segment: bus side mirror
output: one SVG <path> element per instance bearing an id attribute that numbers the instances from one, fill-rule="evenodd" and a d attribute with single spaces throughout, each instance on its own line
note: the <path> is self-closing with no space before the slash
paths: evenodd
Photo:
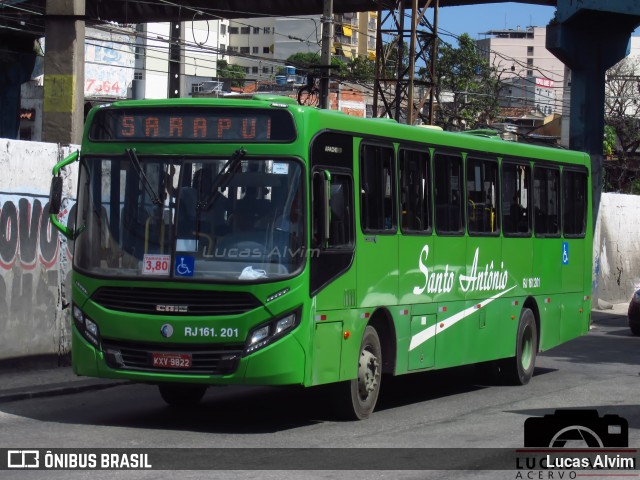
<path id="1" fill-rule="evenodd" d="M 56 216 L 60 213 L 62 202 L 63 178 L 60 173 L 61 169 L 79 159 L 79 152 L 74 152 L 63 160 L 55 165 L 53 169 L 53 176 L 51 184 L 49 200 L 49 213 L 50 221 L 54 227 L 58 229 L 66 238 L 73 240 L 81 230 L 75 231 L 60 222 Z"/>
<path id="2" fill-rule="evenodd" d="M 62 201 L 63 178 L 60 176 L 56 176 L 52 178 L 50 191 L 49 202 L 49 212 L 56 215 L 60 213 Z"/>

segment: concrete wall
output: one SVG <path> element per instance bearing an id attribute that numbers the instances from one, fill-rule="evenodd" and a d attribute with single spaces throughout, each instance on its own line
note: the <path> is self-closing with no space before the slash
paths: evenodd
<path id="1" fill-rule="evenodd" d="M 640 221 L 638 217 L 640 210 L 640 196 L 609 193 L 603 193 L 594 238 L 594 270 L 593 274 L 594 284 L 593 298 L 603 300 L 610 303 L 628 302 L 636 289 L 640 288 Z"/>
<path id="2" fill-rule="evenodd" d="M 69 352 L 70 344 L 68 315 L 62 315 L 62 305 L 68 301 L 69 253 L 65 239 L 49 224 L 48 199 L 52 166 L 75 149 L 52 144 L 0 139 L 0 360 L 20 357 L 64 353 Z M 77 164 L 65 171 L 64 194 L 67 198 L 61 218 L 65 218 L 74 202 L 77 179 Z"/>
<path id="3" fill-rule="evenodd" d="M 67 354 L 70 347 L 70 328 L 68 310 L 62 309 L 70 300 L 69 291 L 70 254 L 66 241 L 48 222 L 48 197 L 52 166 L 76 149 L 50 144 L 0 139 L 0 361 L 20 357 L 51 354 Z M 626 302 L 640 283 L 640 222 L 636 218 L 640 209 L 640 196 L 613 194 L 603 194 L 594 240 L 594 297 L 613 303 Z M 77 163 L 66 168 L 64 194 L 66 198 L 61 217 L 63 221 L 74 203 L 77 180 Z"/>

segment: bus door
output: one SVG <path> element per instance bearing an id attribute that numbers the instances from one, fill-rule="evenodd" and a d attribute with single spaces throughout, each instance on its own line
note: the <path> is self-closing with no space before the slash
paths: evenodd
<path id="1" fill-rule="evenodd" d="M 465 362 L 479 362 L 493 359 L 491 354 L 495 349 L 496 338 L 500 336 L 506 316 L 500 314 L 505 299 L 496 296 L 508 288 L 504 283 L 504 274 L 506 270 L 502 258 L 502 241 L 500 237 L 499 207 L 499 172 L 497 158 L 482 158 L 470 155 L 466 159 L 465 191 L 466 225 L 468 234 L 464 277 L 460 277 L 460 287 L 465 297 L 465 305 L 467 332 L 471 338 L 466 353 Z"/>
<path id="2" fill-rule="evenodd" d="M 559 343 L 561 324 L 561 313 L 565 299 L 560 293 L 562 289 L 562 275 L 558 274 L 562 267 L 562 245 L 560 221 L 560 169 L 556 166 L 535 164 L 533 174 L 533 226 L 534 234 L 532 275 L 527 281 L 527 288 L 530 294 L 538 297 L 543 311 L 550 320 L 545 325 L 543 343 L 546 348 Z"/>
<path id="3" fill-rule="evenodd" d="M 433 159 L 435 220 L 434 257 L 433 274 L 435 275 L 434 300 L 438 304 L 436 334 L 436 350 L 435 363 L 438 368 L 462 364 L 465 358 L 465 352 L 472 339 L 468 332 L 466 319 L 461 316 L 464 309 L 464 293 L 460 290 L 459 276 L 465 274 L 467 259 L 467 239 L 465 235 L 464 196 L 463 184 L 464 178 L 462 154 L 452 152 L 436 152 Z M 442 277 L 442 282 L 437 281 Z"/>
<path id="4" fill-rule="evenodd" d="M 432 231 L 432 194 L 430 160 L 429 151 L 399 147 L 398 156 L 398 179 L 401 235 L 399 241 L 400 296 L 399 302 L 404 313 L 404 306 L 410 305 L 410 319 L 408 341 L 408 371 L 433 367 L 435 359 L 435 337 L 436 307 L 434 299 L 438 284 L 434 276 L 434 251 Z M 398 325 L 399 337 L 403 336 L 405 325 Z M 441 275 L 440 284 L 444 281 Z"/>
<path id="5" fill-rule="evenodd" d="M 530 295 L 535 295 L 534 286 L 537 280 L 532 276 L 533 264 L 533 245 L 532 232 L 533 228 L 532 215 L 533 211 L 532 202 L 532 170 L 529 162 L 520 161 L 502 160 L 502 181 L 501 206 L 503 239 L 502 244 L 502 260 L 505 268 L 508 272 L 507 288 L 516 287 L 507 295 L 512 298 L 513 306 L 512 316 L 517 320 L 522 306 L 521 300 Z M 510 330 L 515 338 L 518 323 L 514 321 Z M 513 356 L 513 344 L 509 344 L 506 355 Z"/>
<path id="6" fill-rule="evenodd" d="M 357 302 L 360 307 L 372 307 L 398 305 L 398 245 L 395 185 L 395 162 L 393 146 L 385 144 L 374 144 L 362 142 L 359 152 L 360 176 L 359 180 L 360 220 L 360 228 L 357 241 Z"/>
<path id="7" fill-rule="evenodd" d="M 310 265 L 310 292 L 315 308 L 315 321 L 312 365 L 313 385 L 337 381 L 346 376 L 355 374 L 344 369 L 351 363 L 342 361 L 348 350 L 342 350 L 344 328 L 351 329 L 356 305 L 355 210 L 353 168 L 353 137 L 348 135 L 326 132 L 315 137 L 311 146 L 310 199 L 311 222 L 309 259 Z"/>

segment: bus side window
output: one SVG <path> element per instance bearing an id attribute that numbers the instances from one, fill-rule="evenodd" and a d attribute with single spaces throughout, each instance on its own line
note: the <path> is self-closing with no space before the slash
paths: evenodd
<path id="1" fill-rule="evenodd" d="M 573 236 L 584 236 L 586 226 L 587 204 L 587 172 L 567 170 L 566 167 L 563 172 L 563 227 L 564 235 L 568 237 Z"/>
<path id="2" fill-rule="evenodd" d="M 462 185 L 462 157 L 455 155 L 436 154 L 434 161 L 435 191 L 435 197 L 436 217 L 435 219 L 436 229 L 439 234 L 463 234 Z"/>
<path id="3" fill-rule="evenodd" d="M 353 182 L 351 177 L 345 174 L 332 172 L 331 178 L 329 205 L 330 209 L 329 240 L 323 249 L 337 249 L 352 248 L 354 243 L 353 220 Z M 312 209 L 312 232 L 311 245 L 313 249 L 321 246 L 320 240 L 322 233 L 322 190 L 321 174 L 317 173 L 313 176 Z"/>
<path id="4" fill-rule="evenodd" d="M 529 236 L 531 231 L 530 212 L 531 208 L 529 199 L 531 170 L 529 165 L 510 163 L 503 163 L 502 168 L 502 211 L 503 219 L 502 228 L 505 236 Z"/>
<path id="5" fill-rule="evenodd" d="M 468 212 L 467 216 L 469 233 L 474 234 L 497 234 L 499 230 L 498 226 L 497 205 L 498 166 L 496 161 L 467 158 L 467 173 L 466 177 L 467 187 L 467 206 Z"/>
<path id="6" fill-rule="evenodd" d="M 330 236 L 328 244 L 328 248 L 350 248 L 353 244 L 353 231 L 352 227 L 353 223 L 352 188 L 352 179 L 346 175 L 340 174 L 333 174 L 331 184 L 330 208 L 331 212 L 331 216 L 329 228 Z"/>
<path id="7" fill-rule="evenodd" d="M 360 164 L 361 170 L 361 224 L 363 232 L 383 233 L 391 233 L 396 231 L 395 214 L 395 204 L 394 151 L 390 147 L 375 145 L 364 145 L 361 150 Z"/>
<path id="8" fill-rule="evenodd" d="M 535 166 L 534 171 L 534 186 L 533 190 L 534 218 L 534 228 L 536 236 L 558 236 L 560 233 L 560 226 L 559 222 L 560 218 L 559 210 L 560 190 L 560 169 Z"/>
<path id="9" fill-rule="evenodd" d="M 429 157 L 428 152 L 424 152 L 401 149 L 399 153 L 399 181 L 401 192 L 400 196 L 401 218 L 401 227 L 403 232 L 416 233 L 423 233 L 431 231 L 430 198 Z"/>

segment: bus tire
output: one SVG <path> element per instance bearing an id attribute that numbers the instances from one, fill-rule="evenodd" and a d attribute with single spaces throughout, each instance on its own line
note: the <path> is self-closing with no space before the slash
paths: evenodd
<path id="1" fill-rule="evenodd" d="M 516 351 L 515 357 L 508 358 L 503 360 L 502 370 L 503 378 L 506 383 L 513 385 L 526 385 L 530 380 L 534 372 L 538 341 L 538 335 L 537 328 L 533 311 L 528 308 L 523 308 L 521 312 L 516 339 Z"/>
<path id="2" fill-rule="evenodd" d="M 350 420 L 362 420 L 367 418 L 371 415 L 375 408 L 380 390 L 382 367 L 382 355 L 381 344 L 376 329 L 371 326 L 366 326 L 360 347 L 357 378 L 337 385 L 338 390 L 333 398 L 334 405 L 336 412 L 341 419 Z"/>
<path id="3" fill-rule="evenodd" d="M 190 407 L 198 404 L 206 392 L 207 386 L 199 385 L 191 385 L 185 384 L 181 385 L 167 384 L 162 384 L 158 386 L 161 397 L 167 404 L 173 407 Z"/>

